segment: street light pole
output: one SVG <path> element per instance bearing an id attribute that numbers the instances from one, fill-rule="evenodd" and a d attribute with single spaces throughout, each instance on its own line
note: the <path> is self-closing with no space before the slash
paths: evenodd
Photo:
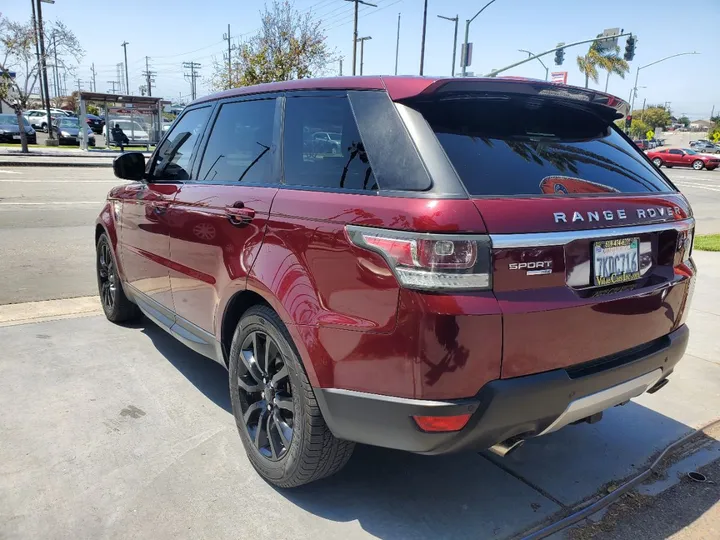
<path id="1" fill-rule="evenodd" d="M 428 0 L 424 0 L 423 25 L 422 29 L 421 44 L 421 48 L 420 65 L 419 74 L 421 77 L 424 73 L 424 67 L 425 45 L 426 32 L 427 18 L 427 8 Z"/>
<path id="2" fill-rule="evenodd" d="M 364 43 L 366 40 L 370 40 L 373 38 L 370 36 L 364 36 L 366 37 L 357 38 L 360 43 L 360 73 L 361 77 L 363 75 L 364 55 Z"/>
<path id="3" fill-rule="evenodd" d="M 451 76 L 455 76 L 456 49 L 459 18 L 458 14 L 454 18 L 438 15 L 439 18 L 454 22 L 454 31 L 453 50 L 452 61 Z"/>
<path id="4" fill-rule="evenodd" d="M 671 55 L 656 61 L 643 66 L 639 66 L 636 71 L 636 76 L 634 85 L 631 91 L 630 100 L 630 111 L 632 112 L 634 106 L 635 94 L 637 93 L 638 85 L 639 71 L 646 68 L 667 60 L 677 57 L 685 55 L 695 55 L 700 53 L 694 52 L 687 52 Z"/>
<path id="5" fill-rule="evenodd" d="M 396 44 L 395 65 L 394 74 L 397 75 L 398 69 L 399 48 L 400 30 L 401 15 L 399 12 L 398 14 L 397 31 Z"/>
<path id="6" fill-rule="evenodd" d="M 39 47 L 38 30 L 36 14 L 35 0 L 31 0 L 32 10 L 32 20 L 34 31 L 34 39 L 35 45 L 38 70 L 40 73 L 40 67 L 41 65 Z M 42 75 L 43 74 L 39 73 L 39 82 L 41 101 L 44 107 L 45 103 L 45 97 L 43 87 L 42 79 Z"/>
<path id="7" fill-rule="evenodd" d="M 537 58 L 536 58 L 541 64 L 545 70 L 545 81 L 548 81 L 549 73 L 549 69 L 539 57 Z M 535 56 L 533 55 L 535 54 L 530 51 L 522 49 L 518 49 L 519 52 L 523 52 L 528 54 L 528 58 L 529 57 Z"/>
<path id="8" fill-rule="evenodd" d="M 129 81 L 128 75 L 127 52 L 127 48 L 128 42 L 124 41 L 121 45 L 124 49 L 125 72 L 125 84 L 126 82 L 125 88 L 126 94 L 130 94 Z"/>
<path id="9" fill-rule="evenodd" d="M 466 74 L 467 54 L 469 35 L 469 29 L 470 25 L 474 19 L 478 17 L 484 10 L 497 0 L 492 0 L 482 7 L 470 20 L 466 20 L 465 33 L 465 37 L 463 50 L 465 51 L 465 62 L 463 62 L 462 71 L 463 78 Z"/>

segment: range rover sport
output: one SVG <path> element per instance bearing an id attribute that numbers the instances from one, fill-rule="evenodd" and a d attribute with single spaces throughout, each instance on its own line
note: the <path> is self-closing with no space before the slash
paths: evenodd
<path id="1" fill-rule="evenodd" d="M 688 341 L 686 322 L 695 274 L 691 251 L 694 222 L 687 200 L 613 123 L 627 113 L 627 103 L 596 91 L 530 80 L 362 77 L 303 80 L 236 89 L 199 99 L 185 109 L 146 164 L 143 154 L 125 153 L 113 162 L 116 176 L 131 181 L 113 189 L 96 223 L 97 279 L 106 318 L 119 324 L 144 314 L 189 347 L 227 367 L 233 414 L 249 459 L 262 477 L 281 487 L 298 486 L 332 474 L 347 462 L 356 442 L 427 454 L 486 449 L 504 455 L 526 440 L 580 421 L 597 422 L 604 410 L 665 386 Z M 315 145 L 315 134 L 335 133 L 337 145 Z"/>

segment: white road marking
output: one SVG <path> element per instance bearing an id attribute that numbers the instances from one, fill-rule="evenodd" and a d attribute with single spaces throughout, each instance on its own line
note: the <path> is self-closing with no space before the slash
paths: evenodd
<path id="1" fill-rule="evenodd" d="M 0 173 L 9 174 L 21 174 L 20 172 L 16 171 L 7 170 L 3 169 L 0 169 Z"/>
<path id="2" fill-rule="evenodd" d="M 682 187 L 702 189 L 710 191 L 720 192 L 720 186 L 710 186 L 702 184 L 686 182 L 675 182 L 677 186 Z"/>
<path id="3" fill-rule="evenodd" d="M 64 201 L 42 202 L 16 202 L 14 201 L 10 202 L 0 201 L 0 206 L 45 206 L 68 205 L 82 205 L 86 204 L 97 205 L 101 205 L 106 201 Z"/>

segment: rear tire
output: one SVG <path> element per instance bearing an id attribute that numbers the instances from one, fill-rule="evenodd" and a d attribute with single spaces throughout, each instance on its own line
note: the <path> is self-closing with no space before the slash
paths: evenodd
<path id="1" fill-rule="evenodd" d="M 288 331 L 277 314 L 267 306 L 253 306 L 243 316 L 234 333 L 229 360 L 229 382 L 232 408 L 240 436 L 251 464 L 265 480 L 281 488 L 297 487 L 331 475 L 343 468 L 352 454 L 354 443 L 335 438 L 325 423 L 310 384 Z"/>
<path id="2" fill-rule="evenodd" d="M 112 247 L 106 234 L 102 233 L 99 238 L 96 247 L 96 269 L 100 299 L 102 307 L 107 319 L 115 323 L 129 322 L 140 317 L 141 313 L 138 307 L 126 297 L 117 269 L 117 265 Z"/>
<path id="3" fill-rule="evenodd" d="M 695 160 L 692 164 L 693 169 L 696 170 L 702 170 L 704 166 L 704 162 L 701 160 Z"/>
<path id="4" fill-rule="evenodd" d="M 48 128 L 47 123 L 42 123 L 41 128 L 42 131 L 46 133 L 48 132 Z"/>

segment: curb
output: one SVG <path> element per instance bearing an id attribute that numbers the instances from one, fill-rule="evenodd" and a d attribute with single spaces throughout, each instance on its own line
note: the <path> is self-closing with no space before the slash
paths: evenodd
<path id="1" fill-rule="evenodd" d="M 7 161 L 0 159 L 0 167 L 75 167 L 88 167 L 95 168 L 112 167 L 112 162 L 106 163 L 98 162 L 86 163 L 74 161 L 70 162 L 66 161 L 52 161 L 32 162 L 23 160 L 19 161 Z"/>

